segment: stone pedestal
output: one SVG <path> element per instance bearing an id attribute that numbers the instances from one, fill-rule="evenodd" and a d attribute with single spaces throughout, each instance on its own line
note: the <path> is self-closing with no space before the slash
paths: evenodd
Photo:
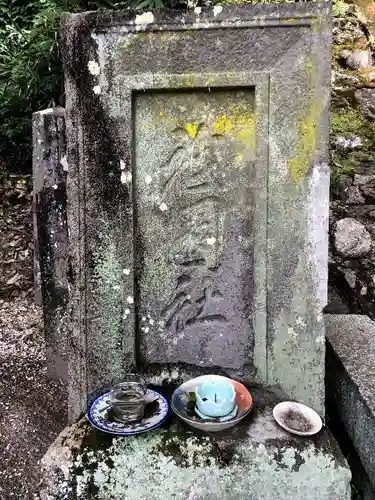
<path id="1" fill-rule="evenodd" d="M 351 473 L 329 431 L 325 428 L 314 438 L 302 438 L 290 435 L 278 427 L 272 416 L 272 408 L 285 395 L 253 389 L 254 409 L 246 420 L 229 431 L 213 434 L 204 434 L 189 428 L 173 417 L 161 429 L 133 438 L 113 438 L 92 429 L 84 418 L 64 431 L 51 447 L 43 459 L 44 481 L 42 500 L 77 499 L 108 500 L 140 500 L 247 500 L 251 499 L 276 500 L 349 500 Z"/>
<path id="2" fill-rule="evenodd" d="M 33 205 L 34 227 L 34 266 L 35 300 L 38 305 L 43 305 L 45 339 L 46 341 L 48 370 L 49 376 L 55 379 L 67 380 L 66 339 L 67 315 L 67 306 L 69 297 L 68 266 L 67 190 L 66 192 L 67 174 L 65 120 L 65 111 L 63 107 L 47 109 L 33 114 Z"/>

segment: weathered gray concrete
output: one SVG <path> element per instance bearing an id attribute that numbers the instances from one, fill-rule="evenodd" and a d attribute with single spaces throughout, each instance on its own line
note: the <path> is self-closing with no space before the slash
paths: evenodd
<path id="1" fill-rule="evenodd" d="M 324 413 L 324 328 L 322 310 L 326 303 L 328 191 L 327 145 L 330 72 L 330 4 L 306 4 L 237 6 L 176 13 L 87 13 L 70 15 L 63 20 L 62 47 L 66 77 L 69 180 L 69 226 L 75 281 L 72 294 L 74 316 L 70 341 L 70 413 L 72 422 L 85 410 L 89 394 L 136 366 L 146 371 L 159 363 L 186 363 L 211 371 L 219 367 L 245 381 L 280 384 L 289 395 Z M 161 91 L 168 91 L 169 100 L 161 99 Z"/>
<path id="2" fill-rule="evenodd" d="M 33 113 L 33 204 L 34 226 L 34 259 L 35 299 L 37 303 L 43 305 L 45 338 L 46 342 L 48 372 L 50 377 L 67 381 L 66 341 L 67 321 L 67 307 L 69 298 L 68 265 L 69 260 L 68 252 L 67 203 L 66 183 L 67 174 L 65 120 L 65 113 L 63 108 L 53 108 Z"/>
<path id="3" fill-rule="evenodd" d="M 366 316 L 354 315 L 325 315 L 325 322 L 330 349 L 328 351 L 326 382 L 327 386 L 327 397 L 330 404 L 338 414 L 367 474 L 370 485 L 366 486 L 366 497 L 371 500 L 375 499 L 375 323 Z M 362 487 L 366 482 L 365 475 L 362 475 Z"/>
<path id="4" fill-rule="evenodd" d="M 203 434 L 185 427 L 181 421 L 174 418 L 158 431 L 134 438 L 113 439 L 93 430 L 84 419 L 64 431 L 50 448 L 42 463 L 45 480 L 41 500 L 88 499 L 136 500 L 143 498 L 150 500 L 247 500 L 251 499 L 278 500 L 349 500 L 351 474 L 328 430 L 324 429 L 316 437 L 308 439 L 289 435 L 278 427 L 272 416 L 272 407 L 286 395 L 253 389 L 254 409 L 247 419 L 229 431 L 216 434 Z M 92 497 L 87 494 L 89 490 L 94 493 Z"/>

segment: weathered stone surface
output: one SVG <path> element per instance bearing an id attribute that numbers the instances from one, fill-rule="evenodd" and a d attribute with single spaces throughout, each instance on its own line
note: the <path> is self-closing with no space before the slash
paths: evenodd
<path id="1" fill-rule="evenodd" d="M 341 420 L 368 475 L 367 481 L 371 482 L 374 493 L 375 489 L 375 372 L 374 368 L 375 352 L 375 323 L 366 316 L 354 315 L 326 315 L 325 320 L 329 344 L 331 348 L 328 352 L 327 378 L 327 393 L 330 405 L 333 405 Z"/>
<path id="2" fill-rule="evenodd" d="M 374 121 L 375 119 L 375 89 L 370 89 L 362 88 L 355 91 L 355 97 L 357 101 L 360 105 L 367 119 Z"/>
<path id="3" fill-rule="evenodd" d="M 353 182 L 354 186 L 360 186 L 362 187 L 374 181 L 375 181 L 375 175 L 370 175 L 356 174 L 355 173 Z"/>
<path id="4" fill-rule="evenodd" d="M 345 191 L 344 198 L 348 204 L 356 204 L 356 205 L 365 203 L 365 199 L 362 194 L 358 186 L 348 186 Z"/>
<path id="5" fill-rule="evenodd" d="M 76 418 L 85 408 L 90 393 L 137 365 L 147 372 L 153 364 L 185 363 L 208 370 L 219 368 L 244 380 L 280 384 L 290 395 L 312 406 L 323 415 L 324 383 L 324 328 L 321 311 L 326 303 L 328 191 L 327 145 L 330 68 L 330 6 L 311 4 L 238 6 L 201 12 L 144 14 L 135 18 L 130 14 L 84 13 L 65 18 L 62 41 L 67 87 L 70 224 L 75 282 L 72 294 L 75 314 L 71 340 L 71 418 Z"/>
<path id="6" fill-rule="evenodd" d="M 56 500 L 62 498 L 87 499 L 89 488 L 92 493 L 91 500 L 119 499 L 135 500 L 143 497 L 149 500 L 223 500 L 274 499 L 276 494 L 278 500 L 349 500 L 351 474 L 339 450 L 326 427 L 311 440 L 289 435 L 277 426 L 272 416 L 272 407 L 286 395 L 253 389 L 254 407 L 249 417 L 229 431 L 210 435 L 191 430 L 174 418 L 161 430 L 137 438 L 115 439 L 101 435 L 88 426 L 84 419 L 66 430 L 51 447 L 43 460 L 44 488 L 41 496 L 42 500 Z"/>
<path id="7" fill-rule="evenodd" d="M 347 63 L 348 68 L 355 70 L 364 69 L 368 68 L 371 64 L 371 59 L 370 54 L 368 50 L 361 50 L 357 49 L 352 51 L 343 51 L 343 56 L 346 60 L 346 65 Z"/>
<path id="8" fill-rule="evenodd" d="M 249 324 L 249 311 L 254 310 L 254 258 L 252 254 L 256 233 L 252 224 L 254 204 L 256 200 L 254 186 L 255 136 L 254 91 L 211 91 L 205 90 L 186 93 L 176 92 L 140 94 L 135 103 L 135 169 L 138 181 L 135 185 L 138 219 L 137 223 L 139 238 L 142 243 L 142 259 L 144 264 L 138 275 L 141 324 L 141 353 L 145 364 L 183 362 L 192 365 L 217 366 L 233 370 L 243 370 L 244 366 L 253 364 L 254 331 Z"/>
<path id="9" fill-rule="evenodd" d="M 33 139 L 34 145 L 33 164 L 34 246 L 35 251 L 34 258 L 34 272 L 36 287 L 36 299 L 38 303 L 43 303 L 44 325 L 47 353 L 47 363 L 49 375 L 54 378 L 67 380 L 66 344 L 67 340 L 67 307 L 69 296 L 68 271 L 68 245 L 66 181 L 67 177 L 65 121 L 63 108 L 55 108 L 33 113 Z"/>
<path id="10" fill-rule="evenodd" d="M 334 235 L 334 242 L 337 252 L 345 257 L 361 257 L 367 255 L 371 249 L 372 243 L 371 237 L 364 225 L 354 219 L 349 218 L 345 218 L 338 221 L 335 226 Z"/>

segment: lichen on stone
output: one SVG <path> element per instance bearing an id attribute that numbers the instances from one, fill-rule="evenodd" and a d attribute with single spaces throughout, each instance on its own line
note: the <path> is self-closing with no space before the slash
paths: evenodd
<path id="1" fill-rule="evenodd" d="M 321 103 L 317 101 L 313 101 L 309 108 L 308 112 L 305 117 L 300 120 L 298 124 L 298 130 L 299 134 L 296 155 L 288 160 L 288 166 L 290 177 L 293 182 L 297 182 L 305 178 L 309 170 L 312 158 L 317 148 L 318 140 L 318 132 L 317 123 L 322 107 Z"/>
<path id="2" fill-rule="evenodd" d="M 174 426 L 170 429 L 137 437 L 115 438 L 109 448 L 94 451 L 86 449 L 79 453 L 62 479 L 59 499 L 94 500 L 161 500 L 209 500 L 261 498 L 265 500 L 274 500 L 276 490 L 278 498 L 289 500 L 305 497 L 307 491 L 311 500 L 347 499 L 347 491 L 350 474 L 348 470 L 336 465 L 330 455 L 317 450 L 312 444 L 299 451 L 293 446 L 279 448 L 259 443 L 254 445 L 248 440 L 238 443 L 229 455 L 224 455 L 214 436 L 196 436 L 191 432 Z"/>

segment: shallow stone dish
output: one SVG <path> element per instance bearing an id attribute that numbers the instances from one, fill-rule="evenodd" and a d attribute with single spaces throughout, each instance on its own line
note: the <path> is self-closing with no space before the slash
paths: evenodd
<path id="1" fill-rule="evenodd" d="M 307 406 L 300 403 L 285 401 L 276 405 L 273 410 L 273 415 L 277 423 L 285 430 L 293 434 L 301 436 L 311 436 L 317 434 L 322 428 L 323 424 L 321 418 L 314 410 Z"/>
<path id="2" fill-rule="evenodd" d="M 175 414 L 192 427 L 208 432 L 219 432 L 230 428 L 234 426 L 244 419 L 250 412 L 253 404 L 251 395 L 246 387 L 242 384 L 236 381 L 226 377 L 217 375 L 205 375 L 190 380 L 178 387 L 173 393 L 171 401 L 171 407 Z M 213 419 L 211 420 L 205 420 L 201 418 L 195 413 L 188 410 L 188 405 L 190 398 L 190 393 L 195 393 L 198 387 L 205 383 L 231 383 L 235 389 L 236 395 L 235 401 L 238 408 L 237 412 L 229 420 L 221 421 Z"/>

